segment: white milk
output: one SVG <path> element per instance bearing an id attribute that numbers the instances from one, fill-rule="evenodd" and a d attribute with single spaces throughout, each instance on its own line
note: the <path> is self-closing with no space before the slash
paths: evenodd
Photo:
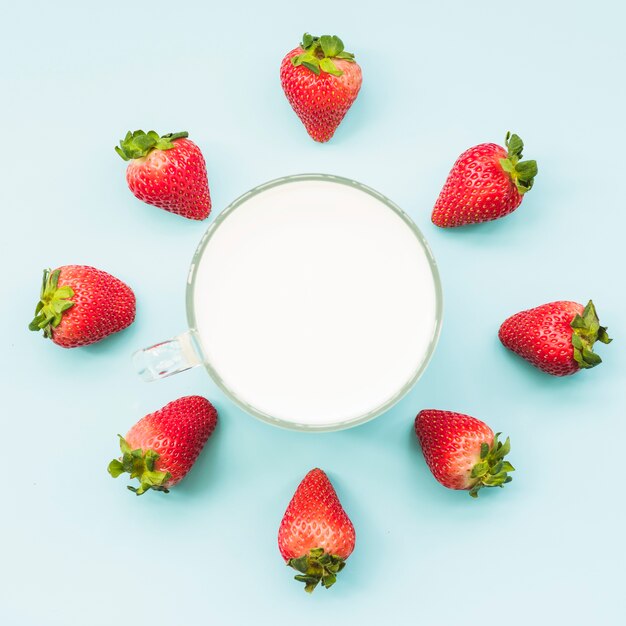
<path id="1" fill-rule="evenodd" d="M 208 243 L 197 270 L 194 304 L 197 326 L 206 358 L 230 391 L 257 410 L 286 421 L 313 426 L 328 426 L 360 417 L 391 401 L 411 381 L 425 359 L 436 329 L 436 296 L 432 272 L 423 246 L 407 223 L 380 200 L 365 192 L 337 182 L 300 180 L 263 191 L 235 209 L 219 224 Z"/>

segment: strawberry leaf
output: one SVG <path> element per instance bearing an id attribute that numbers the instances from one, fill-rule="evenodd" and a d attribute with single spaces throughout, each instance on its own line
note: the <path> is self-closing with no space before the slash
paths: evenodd
<path id="1" fill-rule="evenodd" d="M 328 589 L 329 588 L 336 582 L 336 575 L 332 573 L 328 573 L 323 576 L 322 577 L 321 581 L 323 586 Z"/>
<path id="2" fill-rule="evenodd" d="M 336 581 L 337 575 L 345 566 L 345 560 L 341 557 L 337 555 L 326 553 L 323 548 L 315 548 L 298 558 L 291 558 L 286 564 L 301 573 L 294 576 L 295 580 L 305 583 L 305 591 L 310 594 L 318 585 L 320 581 L 325 588 L 330 588 Z"/>
<path id="3" fill-rule="evenodd" d="M 471 478 L 480 478 L 485 475 L 489 470 L 489 464 L 485 461 L 475 465 L 472 469 L 471 474 Z"/>
<path id="4" fill-rule="evenodd" d="M 576 315 L 571 322 L 572 334 L 571 340 L 573 348 L 573 356 L 580 369 L 589 369 L 594 367 L 602 362 L 601 358 L 593 352 L 593 346 L 596 341 L 607 344 L 612 341 L 607 332 L 607 328 L 600 325 L 594 304 L 590 299 L 584 310 L 582 315 Z"/>
<path id="5" fill-rule="evenodd" d="M 496 434 L 496 439 L 497 444 L 495 447 L 494 458 L 501 459 L 505 457 L 510 451 L 510 440 L 508 436 L 504 444 L 503 444 L 497 440 L 500 433 Z"/>
<path id="6" fill-rule="evenodd" d="M 124 466 L 119 460 L 115 459 L 109 463 L 108 470 L 112 477 L 116 478 L 124 472 Z"/>
<path id="7" fill-rule="evenodd" d="M 499 461 L 498 463 L 489 469 L 489 474 L 494 475 L 498 474 L 502 471 L 504 463 L 503 461 Z"/>
<path id="8" fill-rule="evenodd" d="M 499 160 L 502 169 L 510 176 L 518 191 L 522 195 L 530 190 L 534 184 L 534 179 L 538 172 L 538 167 L 536 161 L 532 160 L 522 161 L 522 153 L 524 145 L 522 140 L 518 135 L 507 132 L 505 143 L 507 150 L 507 157 Z"/>
<path id="9" fill-rule="evenodd" d="M 491 445 L 485 442 L 481 443 L 480 461 L 474 465 L 470 473 L 470 478 L 474 479 L 469 491 L 469 495 L 477 499 L 479 490 L 484 487 L 501 487 L 512 480 L 508 473 L 516 470 L 511 463 L 502 459 L 510 452 L 510 440 L 508 436 L 504 443 L 499 441 L 500 432 L 496 434 Z M 488 451 L 485 453 L 485 446 Z"/>
<path id="10" fill-rule="evenodd" d="M 304 33 L 300 46 L 305 52 L 292 56 L 291 61 L 294 66 L 303 66 L 318 75 L 323 72 L 336 76 L 340 76 L 344 73 L 333 61 L 333 59 L 339 59 L 350 62 L 354 62 L 354 54 L 345 51 L 343 42 L 337 35 L 323 35 L 319 37 L 314 36 L 309 33 Z"/>
<path id="11" fill-rule="evenodd" d="M 333 61 L 329 58 L 324 58 L 319 61 L 319 66 L 321 70 L 330 74 L 337 76 L 342 76 L 343 72 L 337 68 Z"/>
<path id="12" fill-rule="evenodd" d="M 499 160 L 499 162 L 504 171 L 508 173 L 512 173 L 514 171 L 514 167 L 512 163 L 509 159 L 505 159 L 503 158 Z"/>
<path id="13" fill-rule="evenodd" d="M 330 58 L 336 57 L 339 54 L 344 51 L 344 45 L 341 39 L 336 36 L 332 36 L 324 35 L 320 37 L 320 44 L 325 57 Z"/>
<path id="14" fill-rule="evenodd" d="M 314 74 L 319 75 L 320 73 L 320 69 L 319 62 L 316 60 L 315 62 L 307 61 L 302 62 L 302 65 L 314 73 Z"/>
<path id="15" fill-rule="evenodd" d="M 298 571 L 303 572 L 301 573 L 306 573 L 308 566 L 308 558 L 306 555 L 297 559 L 291 559 L 289 565 Z"/>
<path id="16" fill-rule="evenodd" d="M 121 158 L 127 161 L 147 156 L 152 149 L 168 150 L 173 148 L 176 139 L 189 137 L 187 132 L 171 133 L 161 136 L 154 131 L 143 132 L 141 129 L 133 132 L 128 131 L 124 139 L 120 141 L 120 145 L 115 147 L 115 150 Z"/>
<path id="17" fill-rule="evenodd" d="M 515 168 L 519 177 L 528 180 L 532 178 L 537 175 L 538 169 L 536 161 L 532 160 L 522 161 L 517 164 Z"/>
<path id="18" fill-rule="evenodd" d="M 517 134 L 513 134 L 507 133 L 507 136 L 505 142 L 508 151 L 509 157 L 516 157 L 521 160 L 524 145 L 522 140 Z"/>
<path id="19" fill-rule="evenodd" d="M 154 465 L 160 455 L 153 450 L 149 449 L 146 451 L 139 449 L 132 450 L 126 440 L 119 434 L 120 444 L 120 449 L 122 453 L 121 459 L 115 459 L 110 462 L 107 468 L 109 473 L 113 478 L 117 478 L 123 473 L 129 473 L 131 479 L 138 478 L 140 483 L 139 489 L 130 485 L 126 487 L 137 495 L 141 495 L 149 490 L 161 491 L 167 493 L 169 492 L 166 486 L 171 477 L 170 472 L 154 471 Z"/>
<path id="20" fill-rule="evenodd" d="M 75 294 L 73 289 L 67 285 L 59 287 L 58 284 L 60 273 L 59 269 L 53 271 L 46 269 L 43 273 L 43 277 L 42 286 L 40 292 L 40 299 L 36 306 L 34 318 L 28 325 L 29 330 L 37 332 L 42 330 L 45 338 L 52 338 L 52 329 L 58 327 L 62 320 L 63 314 L 75 304 L 71 299 Z"/>
<path id="21" fill-rule="evenodd" d="M 302 38 L 301 47 L 304 49 L 308 49 L 317 39 L 317 38 L 308 33 L 304 33 L 303 37 Z"/>

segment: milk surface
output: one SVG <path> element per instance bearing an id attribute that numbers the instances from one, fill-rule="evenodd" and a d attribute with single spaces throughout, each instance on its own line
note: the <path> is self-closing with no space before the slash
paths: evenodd
<path id="1" fill-rule="evenodd" d="M 231 212 L 216 228 L 198 265 L 194 299 L 196 321 L 205 356 L 226 386 L 245 403 L 278 419 L 311 426 L 327 426 L 358 418 L 388 402 L 411 380 L 424 360 L 435 331 L 436 296 L 433 277 L 424 248 L 405 221 L 376 197 L 344 184 L 325 181 L 296 181 L 261 192 Z"/>

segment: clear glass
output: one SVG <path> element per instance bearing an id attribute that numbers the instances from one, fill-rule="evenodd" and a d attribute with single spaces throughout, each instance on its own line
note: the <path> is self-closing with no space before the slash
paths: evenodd
<path id="1" fill-rule="evenodd" d="M 188 275 L 186 295 L 186 307 L 189 330 L 174 338 L 136 352 L 133 356 L 135 367 L 144 381 L 151 381 L 171 375 L 202 364 L 215 382 L 227 397 L 249 414 L 275 426 L 302 431 L 335 431 L 362 424 L 384 413 L 408 393 L 426 369 L 437 344 L 442 324 L 443 304 L 441 281 L 435 260 L 424 236 L 412 220 L 396 205 L 383 195 L 360 183 L 341 177 L 323 174 L 303 174 L 279 178 L 259 186 L 240 196 L 223 211 L 208 228 L 195 251 Z M 410 227 L 423 249 L 430 266 L 435 290 L 435 327 L 423 360 L 410 379 L 392 398 L 361 416 L 329 425 L 300 424 L 277 418 L 255 408 L 237 396 L 223 381 L 216 370 L 204 355 L 200 338 L 198 334 L 194 308 L 196 272 L 203 254 L 213 235 L 223 221 L 242 204 L 254 196 L 275 187 L 298 181 L 325 181 L 347 185 L 369 194 L 392 210 Z"/>

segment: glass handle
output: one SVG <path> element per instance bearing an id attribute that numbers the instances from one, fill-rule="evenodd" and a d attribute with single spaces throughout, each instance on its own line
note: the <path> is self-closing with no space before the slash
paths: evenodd
<path id="1" fill-rule="evenodd" d="M 137 372 L 146 383 L 181 372 L 200 365 L 202 361 L 197 344 L 191 332 L 188 331 L 174 338 L 137 351 L 133 355 L 132 359 Z"/>

